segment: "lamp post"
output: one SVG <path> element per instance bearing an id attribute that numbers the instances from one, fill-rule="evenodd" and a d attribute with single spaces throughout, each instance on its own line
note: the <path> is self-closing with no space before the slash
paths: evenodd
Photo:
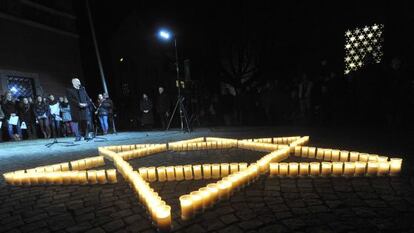
<path id="1" fill-rule="evenodd" d="M 181 130 L 184 131 L 184 116 L 183 111 L 184 111 L 182 102 L 181 90 L 180 73 L 179 66 L 178 53 L 177 44 L 177 40 L 175 35 L 173 35 L 174 37 L 174 41 L 175 57 L 176 63 L 175 61 L 176 67 L 177 84 L 178 92 L 178 99 L 175 108 L 168 125 L 167 129 L 168 129 L 174 116 L 177 106 L 179 107 L 180 120 L 181 126 Z M 162 39 L 169 40 L 170 40 L 171 36 L 171 33 L 165 30 L 160 30 L 159 35 Z M 187 124 L 187 128 L 188 126 L 188 122 L 186 118 Z M 188 130 L 189 132 L 189 127 Z"/>

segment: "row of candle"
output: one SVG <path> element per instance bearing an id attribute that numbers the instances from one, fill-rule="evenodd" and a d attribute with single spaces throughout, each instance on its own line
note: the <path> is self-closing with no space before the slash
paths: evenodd
<path id="1" fill-rule="evenodd" d="M 282 148 L 286 148 L 289 146 L 285 145 L 282 145 L 266 143 L 255 142 L 247 141 L 239 141 L 238 144 L 238 148 L 243 149 L 254 150 L 259 151 L 263 151 L 268 152 L 277 150 Z"/>
<path id="2" fill-rule="evenodd" d="M 138 149 L 149 147 L 156 145 L 160 145 L 158 144 L 133 144 L 131 145 L 127 145 L 111 146 L 102 147 L 104 148 L 112 151 L 117 153 L 119 152 L 123 152 Z"/>
<path id="3" fill-rule="evenodd" d="M 183 151 L 200 150 L 221 149 L 229 149 L 233 147 L 237 146 L 237 143 L 224 141 L 211 141 L 207 142 L 187 143 L 179 143 L 169 144 L 169 149 L 175 151 Z"/>
<path id="4" fill-rule="evenodd" d="M 361 176 L 366 175 L 371 176 L 380 175 L 378 176 L 389 175 L 395 175 L 399 174 L 401 169 L 402 159 L 395 158 L 389 162 L 359 162 L 361 161 L 354 162 L 313 162 L 306 162 L 274 163 L 270 163 L 270 175 L 289 176 L 326 176 L 330 175 L 339 176 Z"/>
<path id="5" fill-rule="evenodd" d="M 278 162 L 283 160 L 289 157 L 289 148 L 287 147 L 284 148 L 276 151 L 274 151 L 266 155 L 257 161 L 257 165 L 259 166 L 260 173 L 264 174 L 265 173 L 267 172 L 269 168 L 269 164 L 272 162 Z"/>
<path id="6" fill-rule="evenodd" d="M 167 145 L 165 144 L 154 144 L 153 146 L 138 149 L 127 151 L 117 153 L 117 155 L 121 157 L 125 160 L 128 160 L 137 158 L 153 154 L 163 152 L 167 150 Z"/>
<path id="7" fill-rule="evenodd" d="M 282 137 L 268 138 L 264 138 L 248 139 L 241 140 L 244 141 L 257 142 L 261 143 L 265 143 L 282 144 L 289 144 L 301 138 L 299 137 L 301 136 L 295 136 L 291 137 Z"/>
<path id="8" fill-rule="evenodd" d="M 353 162 L 357 161 L 366 162 L 381 162 L 388 161 L 388 157 L 384 156 L 380 156 L 376 154 L 361 153 L 353 151 L 350 152 L 345 150 L 330 149 L 322 148 L 311 147 L 301 146 L 296 146 L 294 151 L 294 155 L 307 158 L 314 158 L 327 161 L 337 161 L 346 162 L 348 161 Z"/>
<path id="9" fill-rule="evenodd" d="M 6 182 L 11 185 L 31 185 L 54 184 L 60 185 L 77 184 L 103 184 L 108 182 L 111 183 L 117 183 L 116 175 L 116 171 L 113 169 L 110 170 L 105 170 L 73 171 L 47 172 L 29 172 L 31 173 L 15 172 L 7 173 L 3 174 Z"/>
<path id="10" fill-rule="evenodd" d="M 163 231 L 167 231 L 171 229 L 171 207 L 166 204 L 157 193 L 150 186 L 148 182 L 146 182 L 138 172 L 133 170 L 132 166 L 124 160 L 119 156 L 114 156 L 114 163 L 118 170 L 127 182 L 129 182 L 131 186 L 136 194 L 139 200 L 148 211 L 149 215 L 159 230 Z"/>
<path id="11" fill-rule="evenodd" d="M 255 164 L 251 164 L 245 169 L 229 175 L 223 178 L 219 182 L 211 183 L 206 186 L 201 188 L 186 195 L 180 196 L 179 201 L 180 199 L 181 217 L 183 220 L 187 220 L 193 217 L 198 213 L 202 212 L 206 209 L 213 206 L 217 202 L 220 200 L 227 199 L 232 195 L 234 191 L 239 189 L 255 180 L 259 175 L 259 167 Z"/>
<path id="12" fill-rule="evenodd" d="M 102 156 L 97 156 L 95 157 L 91 157 L 70 162 L 71 168 L 71 170 L 84 170 L 92 168 L 99 167 L 105 165 L 104 157 Z"/>
<path id="13" fill-rule="evenodd" d="M 143 179 L 150 182 L 159 181 L 163 182 L 164 181 L 196 180 L 205 179 L 216 179 L 247 169 L 248 163 L 222 163 L 220 164 L 212 164 L 190 165 L 179 166 L 143 167 L 139 168 L 139 172 Z"/>

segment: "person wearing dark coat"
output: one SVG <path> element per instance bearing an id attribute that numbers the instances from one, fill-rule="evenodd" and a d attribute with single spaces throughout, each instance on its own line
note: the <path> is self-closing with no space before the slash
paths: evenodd
<path id="1" fill-rule="evenodd" d="M 168 95 L 164 92 L 164 88 L 163 87 L 159 87 L 158 90 L 159 93 L 156 104 L 156 111 L 160 119 L 161 123 L 162 129 L 166 129 L 168 123 L 168 119 L 170 115 L 169 111 L 170 111 L 171 102 Z"/>
<path id="2" fill-rule="evenodd" d="M 109 109 L 111 108 L 111 104 L 108 100 L 104 98 L 102 94 L 99 94 L 98 97 L 98 106 L 96 112 L 95 110 L 95 115 L 98 115 L 102 131 L 105 136 L 108 132 L 108 127 L 109 129 L 108 123 L 108 119 Z"/>
<path id="3" fill-rule="evenodd" d="M 108 93 L 104 93 L 103 96 L 108 103 L 109 104 L 108 111 L 108 131 L 111 131 L 112 133 L 116 133 L 115 123 L 114 118 L 116 115 L 114 114 L 115 110 L 115 107 L 113 101 L 109 98 L 109 94 Z"/>
<path id="4" fill-rule="evenodd" d="M 49 118 L 49 108 L 48 104 L 44 103 L 42 96 L 37 96 L 37 98 L 33 109 L 36 120 L 39 124 L 42 132 L 44 136 L 44 138 L 50 138 L 51 136 L 51 132 Z"/>
<path id="5" fill-rule="evenodd" d="M 20 140 L 22 136 L 21 127 L 20 128 L 21 121 L 20 119 L 18 120 L 16 125 L 9 124 L 10 118 L 11 117 L 18 116 L 18 107 L 16 103 L 17 102 L 12 99 L 12 95 L 11 91 L 6 93 L 6 98 L 3 104 L 3 109 L 5 116 L 5 122 L 7 126 L 9 138 L 13 140 Z M 14 128 L 16 128 L 16 130 L 17 134 L 14 133 Z"/>
<path id="6" fill-rule="evenodd" d="M 152 102 L 147 95 L 144 92 L 143 97 L 140 101 L 140 109 L 142 113 L 141 118 L 141 124 L 144 128 L 148 128 L 151 129 L 154 121 L 153 116 L 153 112 L 152 110 L 153 106 Z"/>
<path id="7" fill-rule="evenodd" d="M 2 131 L 2 125 L 4 124 L 3 121 L 5 117 L 5 115 L 2 109 L 2 107 L 0 104 L 0 126 L 1 124 L 0 131 L 0 141 L 1 143 L 3 139 L 2 138 L 3 134 L 2 133 L 3 129 Z"/>
<path id="8" fill-rule="evenodd" d="M 32 139 L 36 133 L 35 134 L 36 129 L 34 126 L 34 112 L 32 108 L 32 106 L 29 102 L 27 97 L 23 98 L 21 103 L 19 103 L 19 117 L 21 120 L 23 125 L 23 121 L 25 123 L 26 127 L 25 131 L 26 131 L 28 139 Z"/>
<path id="9" fill-rule="evenodd" d="M 73 87 L 67 89 L 67 98 L 68 98 L 71 111 L 72 121 L 74 125 L 75 132 L 74 133 L 76 138 L 75 141 L 81 141 L 81 135 L 79 129 L 84 133 L 85 140 L 89 140 L 89 131 L 91 123 L 90 120 L 91 119 L 90 108 L 92 105 L 91 99 L 89 97 L 85 89 L 81 84 L 80 80 L 77 78 L 73 78 L 72 83 Z"/>

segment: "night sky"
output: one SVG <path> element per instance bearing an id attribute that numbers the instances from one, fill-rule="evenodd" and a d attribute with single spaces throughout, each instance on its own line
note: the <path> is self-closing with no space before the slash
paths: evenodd
<path id="1" fill-rule="evenodd" d="M 134 93 L 139 94 L 148 89 L 154 89 L 158 82 L 168 86 L 174 79 L 175 74 L 172 44 L 161 40 L 155 36 L 160 28 L 167 28 L 174 32 L 177 37 L 179 54 L 180 59 L 190 59 L 192 79 L 200 80 L 213 89 L 222 81 L 228 80 L 220 65 L 220 57 L 227 52 L 229 47 L 248 43 L 259 56 L 258 67 L 258 80 L 279 79 L 288 79 L 303 72 L 316 73 L 322 59 L 327 59 L 330 67 L 338 73 L 343 72 L 344 36 L 345 29 L 378 23 L 385 24 L 386 59 L 395 56 L 408 57 L 413 48 L 413 35 L 408 33 L 414 22 L 409 1 L 233 1 L 99 1 L 91 0 L 91 7 L 105 71 L 110 84 L 110 92 L 120 94 L 117 81 L 121 78 L 134 80 L 139 86 Z M 100 82 L 96 82 L 99 76 L 88 24 L 84 2 L 79 4 L 79 28 L 81 36 L 82 61 L 87 85 L 91 90 L 101 90 Z M 124 57 L 127 63 L 118 65 L 120 57 Z M 157 70 L 155 75 L 150 75 L 152 70 Z"/>

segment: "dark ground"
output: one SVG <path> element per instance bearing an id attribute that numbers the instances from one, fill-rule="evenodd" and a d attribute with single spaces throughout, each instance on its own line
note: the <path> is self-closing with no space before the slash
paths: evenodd
<path id="1" fill-rule="evenodd" d="M 110 142 L 82 142 L 80 146 L 72 147 L 54 146 L 49 151 L 43 146 L 47 141 L 42 140 L 0 144 L 0 173 L 54 163 L 68 161 L 83 157 L 96 155 L 98 146 L 117 144 L 168 142 L 190 137 L 209 136 L 244 138 L 272 136 L 288 136 L 307 135 L 311 136 L 310 145 L 359 151 L 389 156 L 404 157 L 403 172 L 400 177 L 320 178 L 283 178 L 263 176 L 252 185 L 234 194 L 229 201 L 223 201 L 192 220 L 184 222 L 179 219 L 178 197 L 208 183 L 213 180 L 153 183 L 152 185 L 166 202 L 172 206 L 174 222 L 174 231 L 181 232 L 369 232 L 414 232 L 414 179 L 412 174 L 413 160 L 411 156 L 414 149 L 411 132 L 392 133 L 365 129 L 334 129 L 277 127 L 271 128 L 223 128 L 201 129 L 191 134 L 182 134 L 178 132 L 151 132 L 147 134 L 142 132 L 124 133 L 109 136 Z M 0 232 L 154 232 L 145 210 L 140 206 L 131 189 L 121 178 L 117 184 L 77 186 L 53 186 L 19 187 L 7 186 L 1 177 L 0 184 Z M 255 161 L 263 153 L 232 149 L 225 151 L 177 153 L 164 153 L 131 161 L 135 169 L 141 166 L 213 162 L 230 162 Z M 113 167 L 109 161 L 105 167 Z"/>

